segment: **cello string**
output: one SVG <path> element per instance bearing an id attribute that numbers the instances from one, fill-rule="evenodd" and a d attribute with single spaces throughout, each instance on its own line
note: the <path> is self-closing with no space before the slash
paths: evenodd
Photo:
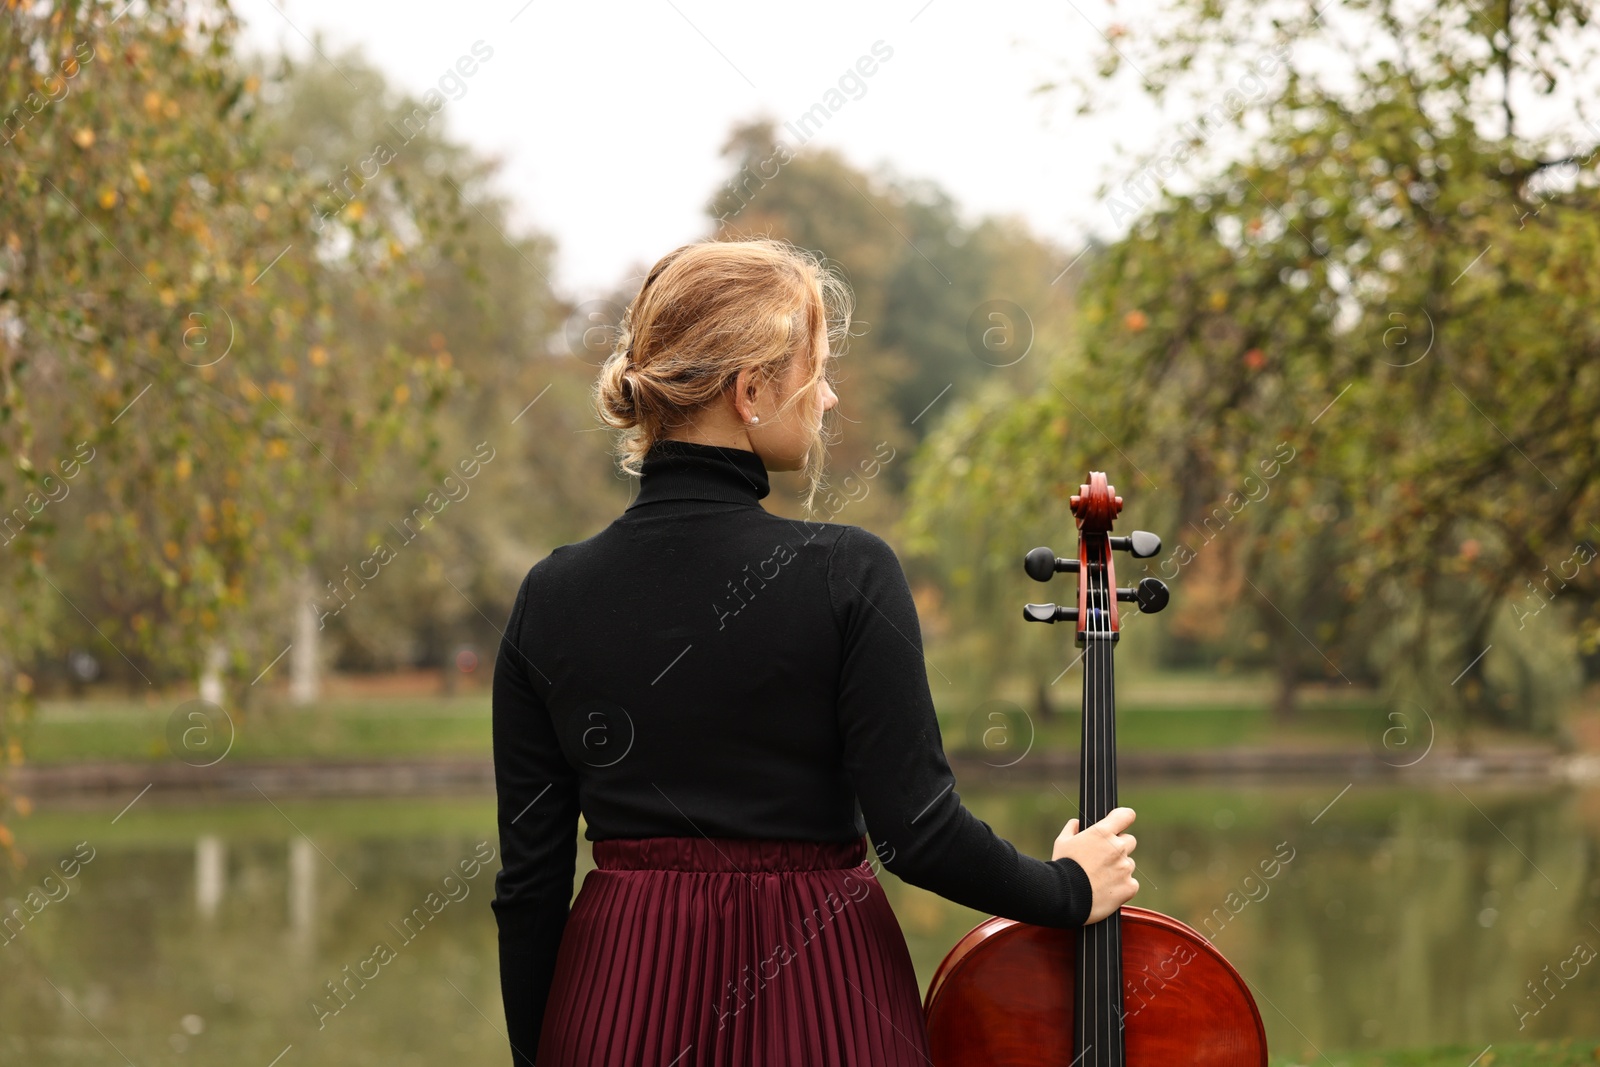
<path id="1" fill-rule="evenodd" d="M 1080 759 L 1083 780 L 1080 792 L 1080 833 L 1086 830 L 1092 808 L 1094 792 L 1094 703 L 1092 651 L 1093 566 L 1091 542 L 1084 541 L 1081 582 L 1088 584 L 1084 587 L 1082 622 L 1085 643 L 1084 708 L 1083 750 Z M 1094 955 L 1093 926 L 1086 926 L 1082 932 L 1079 944 L 1084 957 L 1079 966 L 1080 987 L 1078 991 L 1079 1011 L 1077 1025 L 1084 1047 L 1078 1051 L 1087 1059 L 1094 1042 L 1095 1031 L 1093 1015 Z"/>
<path id="2" fill-rule="evenodd" d="M 1104 573 L 1104 534 L 1096 537 L 1096 553 L 1098 563 L 1091 575 L 1091 596 L 1090 657 L 1094 662 L 1094 683 L 1095 747 L 1091 757 L 1095 767 L 1095 780 L 1093 817 L 1098 821 L 1103 815 L 1103 724 L 1102 679 L 1100 659 L 1100 632 L 1104 620 L 1101 614 Z M 1105 1000 L 1105 961 L 1103 957 L 1103 927 L 1097 925 L 1093 932 L 1094 997 L 1092 1007 L 1096 1044 L 1101 1045 L 1102 1006 Z"/>
<path id="3" fill-rule="evenodd" d="M 1116 768 L 1115 673 L 1115 632 L 1109 632 L 1106 648 L 1105 693 L 1107 724 L 1108 806 L 1119 805 Z M 1110 968 L 1112 976 L 1111 1006 L 1117 1017 L 1111 1021 L 1116 1027 L 1115 1041 L 1120 1061 L 1123 1054 L 1125 1036 L 1123 1032 L 1121 1011 L 1123 999 L 1120 910 L 1111 917 L 1110 929 Z M 1114 587 L 1113 572 L 1108 566 L 1107 589 L 1108 603 L 1115 608 L 1116 591 Z"/>
<path id="4" fill-rule="evenodd" d="M 1087 830 L 1096 804 L 1096 679 L 1094 658 L 1094 636 L 1095 581 L 1093 537 L 1083 538 L 1083 572 L 1080 580 L 1085 583 L 1082 622 L 1085 645 L 1084 668 L 1084 734 L 1081 758 L 1083 781 L 1080 810 L 1080 832 Z M 1079 991 L 1079 1029 L 1085 1043 L 1079 1053 L 1089 1060 L 1091 1050 L 1098 1042 L 1097 1012 L 1094 1007 L 1098 999 L 1096 987 L 1098 962 L 1095 928 L 1090 924 L 1083 929 L 1080 944 L 1084 958 L 1079 968 L 1082 987 Z"/>
<path id="5" fill-rule="evenodd" d="M 1097 683 L 1100 692 L 1102 785 L 1101 810 L 1108 815 L 1115 801 L 1115 768 L 1113 762 L 1114 727 L 1112 701 L 1112 614 L 1115 592 L 1112 586 L 1112 564 L 1108 533 L 1104 543 L 1100 588 L 1102 607 L 1100 649 L 1101 666 Z M 1117 975 L 1115 913 L 1106 920 L 1102 936 L 1104 977 L 1102 1000 L 1102 1011 L 1107 1034 L 1107 1059 L 1114 1063 L 1118 1060 L 1113 1014 L 1118 992 L 1116 981 Z"/>
<path id="6" fill-rule="evenodd" d="M 1101 793 L 1106 785 L 1103 753 L 1106 747 L 1104 708 L 1101 704 L 1101 673 L 1099 669 L 1099 631 L 1104 620 L 1101 615 L 1101 590 L 1106 574 L 1101 546 L 1104 533 L 1096 537 L 1096 553 L 1101 561 L 1094 571 L 1090 584 L 1091 626 L 1091 658 L 1094 662 L 1094 820 L 1099 821 L 1104 800 Z M 1104 945 L 1104 925 L 1094 927 L 1094 1002 L 1094 1041 L 1104 1055 L 1106 1048 L 1101 1033 L 1101 1007 L 1106 1001 L 1106 961 L 1102 952 Z"/>
<path id="7" fill-rule="evenodd" d="M 1110 622 L 1110 612 L 1116 610 L 1116 592 L 1108 539 L 1107 601 L 1108 605 L 1105 681 L 1105 698 L 1107 722 L 1106 758 L 1108 771 L 1107 788 L 1107 808 L 1119 805 L 1116 766 L 1115 678 L 1114 671 L 1116 633 Z M 1113 1027 L 1113 1038 L 1118 1060 L 1122 1058 L 1123 1041 L 1121 1007 L 1123 1001 L 1120 911 L 1113 914 L 1108 925 L 1108 950 L 1110 986 L 1108 1025 Z"/>

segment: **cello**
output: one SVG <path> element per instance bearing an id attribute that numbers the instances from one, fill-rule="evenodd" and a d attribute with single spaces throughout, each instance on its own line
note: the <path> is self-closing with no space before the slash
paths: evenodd
<path id="1" fill-rule="evenodd" d="M 1174 918 L 1143 908 L 1125 905 L 1103 921 L 1071 929 L 1044 927 L 991 916 L 963 936 L 939 965 L 926 993 L 924 1009 L 935 1067 L 1170 1067 L 1267 1067 L 1267 1047 L 1260 1013 L 1243 978 L 1202 934 Z M 1058 558 L 1048 546 L 1027 552 L 1024 570 L 1041 583 L 1062 572 L 1078 574 L 1076 606 L 1025 604 L 1024 619 L 1034 622 L 1074 621 L 1084 666 L 1079 808 L 1080 831 L 1099 821 L 1117 806 L 1113 650 L 1120 631 L 1119 603 L 1136 603 L 1142 613 L 1161 611 L 1170 596 L 1161 580 L 1147 576 L 1134 588 L 1117 588 L 1111 552 L 1118 549 L 1144 559 L 1160 552 L 1160 538 L 1140 530 L 1121 538 L 1109 532 L 1124 503 L 1100 471 L 1070 499 L 1080 535 L 1077 558 Z"/>

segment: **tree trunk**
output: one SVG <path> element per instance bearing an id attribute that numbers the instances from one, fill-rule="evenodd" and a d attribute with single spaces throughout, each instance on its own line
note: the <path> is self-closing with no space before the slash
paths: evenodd
<path id="1" fill-rule="evenodd" d="M 1297 707 L 1296 700 L 1298 684 L 1298 674 L 1296 658 L 1292 652 L 1285 650 L 1278 655 L 1275 676 L 1276 685 L 1271 711 L 1274 722 L 1281 725 L 1293 722 L 1297 717 Z"/>
<path id="2" fill-rule="evenodd" d="M 199 699 L 220 708 L 224 706 L 225 698 L 225 690 L 222 673 L 227 661 L 227 652 L 221 641 L 215 641 L 208 647 L 198 683 Z"/>
<path id="3" fill-rule="evenodd" d="M 314 580 L 308 570 L 297 582 L 294 616 L 294 637 L 290 655 L 290 701 L 297 706 L 305 706 L 316 702 L 319 695 L 319 664 L 320 628 L 318 611 L 313 601 Z"/>

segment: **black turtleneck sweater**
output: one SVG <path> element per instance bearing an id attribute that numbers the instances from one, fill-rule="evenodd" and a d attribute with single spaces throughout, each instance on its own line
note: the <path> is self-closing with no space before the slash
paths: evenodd
<path id="1" fill-rule="evenodd" d="M 1081 926 L 1092 906 L 1088 876 L 1073 860 L 1047 861 L 1022 854 L 962 805 L 947 762 L 926 675 L 917 612 L 898 558 L 883 539 L 857 526 L 785 519 L 764 510 L 769 475 L 754 451 L 664 440 L 649 451 L 635 501 L 605 529 L 584 541 L 557 548 L 526 575 L 507 623 L 493 678 L 493 746 L 503 867 L 495 882 L 503 1000 L 515 1063 L 531 1063 L 573 890 L 577 818 L 584 813 L 588 839 L 689 836 L 846 841 L 868 832 L 882 865 L 903 880 L 980 911 L 1043 926 Z"/>

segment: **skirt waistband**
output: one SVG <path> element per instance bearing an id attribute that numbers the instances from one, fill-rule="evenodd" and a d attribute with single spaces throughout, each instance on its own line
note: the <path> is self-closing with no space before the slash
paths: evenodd
<path id="1" fill-rule="evenodd" d="M 591 850 L 598 870 L 650 869 L 729 872 L 853 869 L 865 861 L 868 840 L 863 836 L 846 842 L 821 842 L 804 840 L 686 837 L 616 838 L 593 841 Z"/>

